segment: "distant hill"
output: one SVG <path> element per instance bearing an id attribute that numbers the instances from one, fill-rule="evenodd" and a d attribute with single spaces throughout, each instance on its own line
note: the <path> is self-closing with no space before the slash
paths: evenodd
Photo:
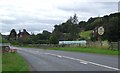
<path id="1" fill-rule="evenodd" d="M 99 17 L 89 18 L 87 22 L 85 21 L 76 22 L 78 21 L 77 18 L 76 14 L 72 17 L 70 17 L 67 21 L 62 23 L 63 24 L 56 25 L 54 26 L 55 28 L 53 32 L 54 36 L 55 34 L 56 36 L 59 40 L 75 40 L 85 37 L 83 38 L 88 38 L 87 32 L 89 34 L 91 33 L 88 31 L 91 31 L 95 29 L 97 27 L 103 26 L 105 30 L 105 33 L 102 37 L 103 40 L 113 41 L 117 41 L 120 40 L 120 23 L 119 19 L 120 17 L 120 13 L 113 13 L 113 14 L 102 16 L 104 17 Z M 79 35 L 78 37 L 79 33 L 81 33 L 80 37 Z M 93 38 L 97 38 L 95 37 L 97 36 L 93 37 Z M 90 37 L 92 37 L 91 35 Z M 84 31 L 86 32 L 83 32 Z"/>

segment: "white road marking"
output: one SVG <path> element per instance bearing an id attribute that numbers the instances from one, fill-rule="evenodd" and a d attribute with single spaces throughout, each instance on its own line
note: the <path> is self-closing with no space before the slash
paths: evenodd
<path id="1" fill-rule="evenodd" d="M 50 53 L 43 53 L 49 55 L 56 56 L 61 58 L 61 57 L 73 60 L 80 61 L 80 63 L 85 64 L 89 64 L 87 63 L 94 65 L 102 67 L 111 69 L 116 70 L 120 70 L 120 69 L 113 67 L 101 64 L 99 64 L 94 62 L 86 61 L 81 59 L 71 58 L 73 57 L 63 56 L 59 55 Z"/>
<path id="2" fill-rule="evenodd" d="M 100 64 L 92 62 L 88 62 L 88 63 L 99 66 L 107 68 L 116 70 L 120 70 L 120 69 L 113 67 L 112 67 L 105 65 Z"/>
<path id="3" fill-rule="evenodd" d="M 58 57 L 61 58 L 63 57 L 59 55 Z"/>
<path id="4" fill-rule="evenodd" d="M 87 62 L 83 61 L 79 62 L 83 64 L 89 64 Z"/>
<path id="5" fill-rule="evenodd" d="M 58 55 L 50 53 L 43 53 L 46 54 L 59 57 L 60 58 L 63 56 L 59 55 Z"/>

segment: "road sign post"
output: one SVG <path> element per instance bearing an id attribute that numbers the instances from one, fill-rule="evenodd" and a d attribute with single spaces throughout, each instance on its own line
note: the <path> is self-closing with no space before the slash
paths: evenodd
<path id="1" fill-rule="evenodd" d="M 99 35 L 103 35 L 104 34 L 104 30 L 103 26 L 100 26 L 98 29 L 98 33 Z"/>
<path id="2" fill-rule="evenodd" d="M 102 26 L 101 25 L 98 29 L 98 36 L 99 34 L 98 38 L 100 39 L 98 39 L 100 42 L 101 47 L 102 45 L 102 41 L 101 37 L 104 33 L 104 27 Z"/>

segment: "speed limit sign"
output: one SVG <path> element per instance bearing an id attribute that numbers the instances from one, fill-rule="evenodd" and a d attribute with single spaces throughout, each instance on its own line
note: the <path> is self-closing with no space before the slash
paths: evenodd
<path id="1" fill-rule="evenodd" d="M 98 33 L 99 35 L 103 35 L 104 34 L 104 30 L 103 26 L 100 26 L 98 29 Z"/>

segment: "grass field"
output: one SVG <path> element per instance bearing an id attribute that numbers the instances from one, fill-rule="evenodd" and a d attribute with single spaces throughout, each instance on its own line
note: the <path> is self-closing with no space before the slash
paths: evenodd
<path id="1" fill-rule="evenodd" d="M 78 52 L 91 53 L 101 54 L 112 55 L 118 55 L 119 54 L 120 56 L 120 50 L 119 52 L 116 50 L 112 50 L 104 48 L 106 47 L 99 48 L 101 47 L 48 47 L 44 50 L 60 50 L 65 51 Z M 18 47 L 31 48 L 40 48 L 42 47 L 29 46 L 20 46 Z"/>
<path id="2" fill-rule="evenodd" d="M 88 48 L 76 47 L 54 47 L 52 48 L 47 48 L 50 50 L 58 50 L 69 51 L 76 52 L 80 52 L 93 53 L 100 54 L 113 55 L 118 55 L 118 51 L 111 50 L 105 49 L 92 48 Z M 119 53 L 120 55 L 120 50 Z"/>
<path id="3" fill-rule="evenodd" d="M 2 56 L 2 71 L 29 71 L 29 67 L 27 63 L 23 58 L 23 56 L 22 58 L 19 54 L 15 53 L 4 53 Z"/>
<path id="4" fill-rule="evenodd" d="M 0 48 L 0 72 L 2 72 L 2 58 L 1 47 Z"/>
<path id="5" fill-rule="evenodd" d="M 90 39 L 90 36 L 92 31 L 91 30 L 89 31 L 84 31 L 79 34 L 80 36 L 86 39 Z"/>

